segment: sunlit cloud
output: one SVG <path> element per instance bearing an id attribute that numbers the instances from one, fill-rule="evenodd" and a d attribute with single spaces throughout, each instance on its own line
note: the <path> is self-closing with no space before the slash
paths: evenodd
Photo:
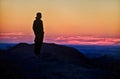
<path id="1" fill-rule="evenodd" d="M 18 43 L 22 42 L 31 43 L 32 42 L 32 38 L 33 38 L 31 34 L 27 35 L 29 34 L 25 34 L 21 32 L 17 32 L 19 33 L 0 33 L 0 43 Z"/>
<path id="2" fill-rule="evenodd" d="M 53 37 L 49 37 L 51 36 L 47 37 L 45 35 L 44 42 L 47 42 L 61 44 L 72 44 L 87 45 L 120 45 L 120 39 L 119 37 L 115 38 L 117 37 L 108 37 L 102 36 L 104 37 L 100 36 L 97 36 L 88 35 L 84 36 L 67 36 Z M 0 33 L 0 43 L 4 42 L 7 43 L 21 43 L 19 42 L 33 43 L 34 41 L 34 36 L 30 34 L 25 34 L 21 32 L 17 33 Z"/>
<path id="3" fill-rule="evenodd" d="M 61 36 L 63 37 L 58 37 L 54 38 L 55 39 L 52 38 L 50 38 L 54 40 L 52 40 L 52 43 L 54 41 L 55 43 L 64 44 L 76 44 L 89 45 L 120 45 L 120 38 L 116 38 L 104 37 L 88 36 L 77 36 L 65 37 Z M 49 41 L 48 39 L 47 41 Z"/>
<path id="4" fill-rule="evenodd" d="M 1 36 L 0 34 L 0 39 L 9 39 L 11 37 L 7 36 Z"/>
<path id="5" fill-rule="evenodd" d="M 2 36 L 9 35 L 24 35 L 24 33 L 20 32 L 16 33 L 0 33 L 0 36 L 4 35 Z"/>

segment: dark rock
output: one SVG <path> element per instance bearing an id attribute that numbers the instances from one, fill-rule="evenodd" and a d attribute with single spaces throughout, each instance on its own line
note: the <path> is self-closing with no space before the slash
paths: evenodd
<path id="1" fill-rule="evenodd" d="M 0 71 L 2 74 L 0 75 L 2 75 L 0 79 L 4 78 L 7 79 L 115 79 L 115 75 L 114 77 L 111 72 L 104 70 L 103 69 L 98 67 L 93 64 L 94 65 L 91 65 L 91 61 L 87 58 L 80 52 L 77 50 L 73 48 L 61 45 L 46 43 L 43 44 L 40 56 L 35 56 L 33 50 L 33 44 L 31 44 L 21 43 L 17 45 L 5 52 L 1 51 L 0 56 Z M 94 63 L 98 63 L 96 62 L 94 61 Z M 94 67 L 91 67 L 92 66 Z"/>

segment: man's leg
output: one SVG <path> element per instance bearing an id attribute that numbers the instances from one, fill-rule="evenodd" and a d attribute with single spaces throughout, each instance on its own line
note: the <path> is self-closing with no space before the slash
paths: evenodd
<path id="1" fill-rule="evenodd" d="M 40 53 L 40 46 L 39 42 L 35 42 L 34 49 L 34 51 L 35 55 L 39 55 Z"/>
<path id="2" fill-rule="evenodd" d="M 38 39 L 36 37 L 35 42 L 34 51 L 37 56 L 38 54 L 39 56 L 40 52 L 42 46 L 44 35 L 42 33 Z"/>

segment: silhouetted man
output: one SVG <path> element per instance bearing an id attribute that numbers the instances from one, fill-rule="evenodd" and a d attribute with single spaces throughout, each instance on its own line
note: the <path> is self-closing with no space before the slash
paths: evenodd
<path id="1" fill-rule="evenodd" d="M 43 42 L 44 34 L 43 28 L 43 24 L 42 19 L 41 21 L 42 16 L 40 12 L 39 11 L 36 15 L 36 21 L 35 19 L 33 25 L 33 29 L 35 36 L 34 43 L 35 41 L 34 48 L 34 52 L 37 56 L 38 55 L 40 54 L 40 50 Z"/>

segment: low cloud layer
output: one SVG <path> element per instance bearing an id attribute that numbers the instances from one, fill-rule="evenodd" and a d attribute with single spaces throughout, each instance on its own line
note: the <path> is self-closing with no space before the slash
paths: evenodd
<path id="1" fill-rule="evenodd" d="M 57 37 L 53 39 L 52 37 L 51 40 L 50 39 L 46 41 L 50 41 L 57 43 L 64 44 L 77 44 L 90 45 L 120 45 L 120 38 L 110 37 L 103 37 L 99 36 L 101 37 L 95 36 L 76 36 L 72 37 L 74 36 L 69 37 L 65 37 L 61 36 L 63 37 Z"/>
<path id="2" fill-rule="evenodd" d="M 17 32 L 19 33 L 0 33 L 0 43 L 16 43 L 25 42 L 29 43 L 32 42 L 32 37 L 31 39 L 32 35 L 25 34 L 21 32 Z"/>
<path id="3" fill-rule="evenodd" d="M 120 37 L 113 37 L 99 36 L 93 36 L 87 35 L 85 36 L 64 36 L 56 37 L 52 37 L 48 36 L 50 37 L 45 36 L 44 41 L 47 42 L 61 44 L 74 44 L 89 45 L 120 45 Z M 21 32 L 17 33 L 0 33 L 0 43 L 21 43 L 19 42 L 33 43 L 34 41 L 34 36 L 29 34 L 25 34 Z"/>

